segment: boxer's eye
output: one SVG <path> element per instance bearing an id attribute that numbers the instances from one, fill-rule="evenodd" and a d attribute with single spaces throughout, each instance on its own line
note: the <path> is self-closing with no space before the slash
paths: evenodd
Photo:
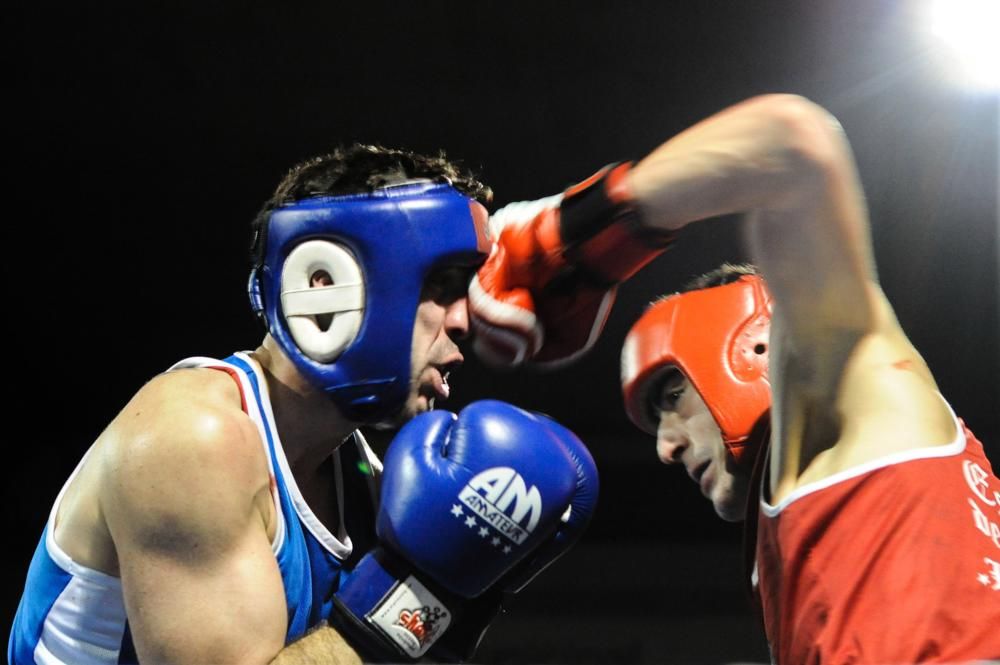
<path id="1" fill-rule="evenodd" d="M 677 389 L 673 390 L 666 390 L 661 394 L 660 405 L 662 410 L 672 410 L 676 408 L 676 405 L 683 393 L 683 389 Z"/>
<path id="2" fill-rule="evenodd" d="M 686 385 L 683 375 L 678 372 L 672 372 L 664 381 L 659 390 L 658 398 L 655 404 L 659 411 L 671 411 L 676 410 L 677 405 L 684 393 Z"/>
<path id="3" fill-rule="evenodd" d="M 475 269 L 464 266 L 449 266 L 432 270 L 425 280 L 421 294 L 421 300 L 431 300 L 440 304 L 446 305 L 466 296 L 468 291 L 468 286 Z"/>

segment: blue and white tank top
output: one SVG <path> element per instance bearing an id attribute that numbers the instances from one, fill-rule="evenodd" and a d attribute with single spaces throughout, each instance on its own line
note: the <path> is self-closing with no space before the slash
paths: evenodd
<path id="1" fill-rule="evenodd" d="M 201 367 L 227 371 L 240 388 L 244 410 L 257 426 L 267 455 L 278 522 L 271 546 L 281 572 L 288 611 L 287 643 L 297 639 L 329 614 L 342 569 L 348 569 L 374 545 L 374 521 L 381 464 L 358 431 L 332 455 L 336 484 L 339 526 L 336 536 L 328 530 L 306 503 L 291 472 L 275 425 L 266 383 L 256 363 L 246 353 L 238 353 L 223 361 L 207 358 L 189 358 L 170 369 Z M 63 487 L 54 504 L 29 568 L 26 584 L 11 631 L 7 660 L 13 665 L 36 663 L 40 665 L 103 665 L 138 662 L 128 627 L 120 579 L 75 563 L 54 541 L 55 519 L 63 495 L 90 454 L 89 450 Z"/>

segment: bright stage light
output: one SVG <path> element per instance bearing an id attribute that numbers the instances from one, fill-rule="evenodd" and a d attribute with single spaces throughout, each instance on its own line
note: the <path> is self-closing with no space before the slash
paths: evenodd
<path id="1" fill-rule="evenodd" d="M 949 70 L 948 77 L 958 83 L 971 88 L 986 90 L 1000 91 L 1000 0 L 930 0 L 927 15 L 929 32 L 945 47 L 941 50 L 947 55 Z"/>

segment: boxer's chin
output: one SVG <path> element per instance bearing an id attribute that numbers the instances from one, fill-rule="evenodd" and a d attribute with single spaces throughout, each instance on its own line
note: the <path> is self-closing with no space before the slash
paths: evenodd
<path id="1" fill-rule="evenodd" d="M 394 413 L 375 423 L 374 424 L 375 429 L 383 431 L 397 429 L 404 425 L 415 416 L 433 409 L 434 405 L 434 398 L 429 398 L 422 394 L 417 393 L 409 395 L 405 403 Z"/>

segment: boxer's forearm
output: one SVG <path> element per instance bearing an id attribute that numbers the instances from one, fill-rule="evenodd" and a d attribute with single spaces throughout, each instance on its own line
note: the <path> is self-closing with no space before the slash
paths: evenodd
<path id="1" fill-rule="evenodd" d="M 362 661 L 356 652 L 352 649 L 338 632 L 326 625 L 321 625 L 298 640 L 286 647 L 271 661 L 271 665 L 361 665 Z"/>
<path id="2" fill-rule="evenodd" d="M 809 181 L 817 174 L 810 164 L 825 158 L 820 153 L 827 142 L 821 140 L 835 122 L 820 108 L 801 98 L 788 95 L 770 95 L 745 101 L 706 119 L 669 140 L 640 161 L 630 173 L 631 190 L 647 224 L 664 229 L 676 229 L 690 222 L 715 216 L 761 209 L 779 209 L 814 185 Z"/>

